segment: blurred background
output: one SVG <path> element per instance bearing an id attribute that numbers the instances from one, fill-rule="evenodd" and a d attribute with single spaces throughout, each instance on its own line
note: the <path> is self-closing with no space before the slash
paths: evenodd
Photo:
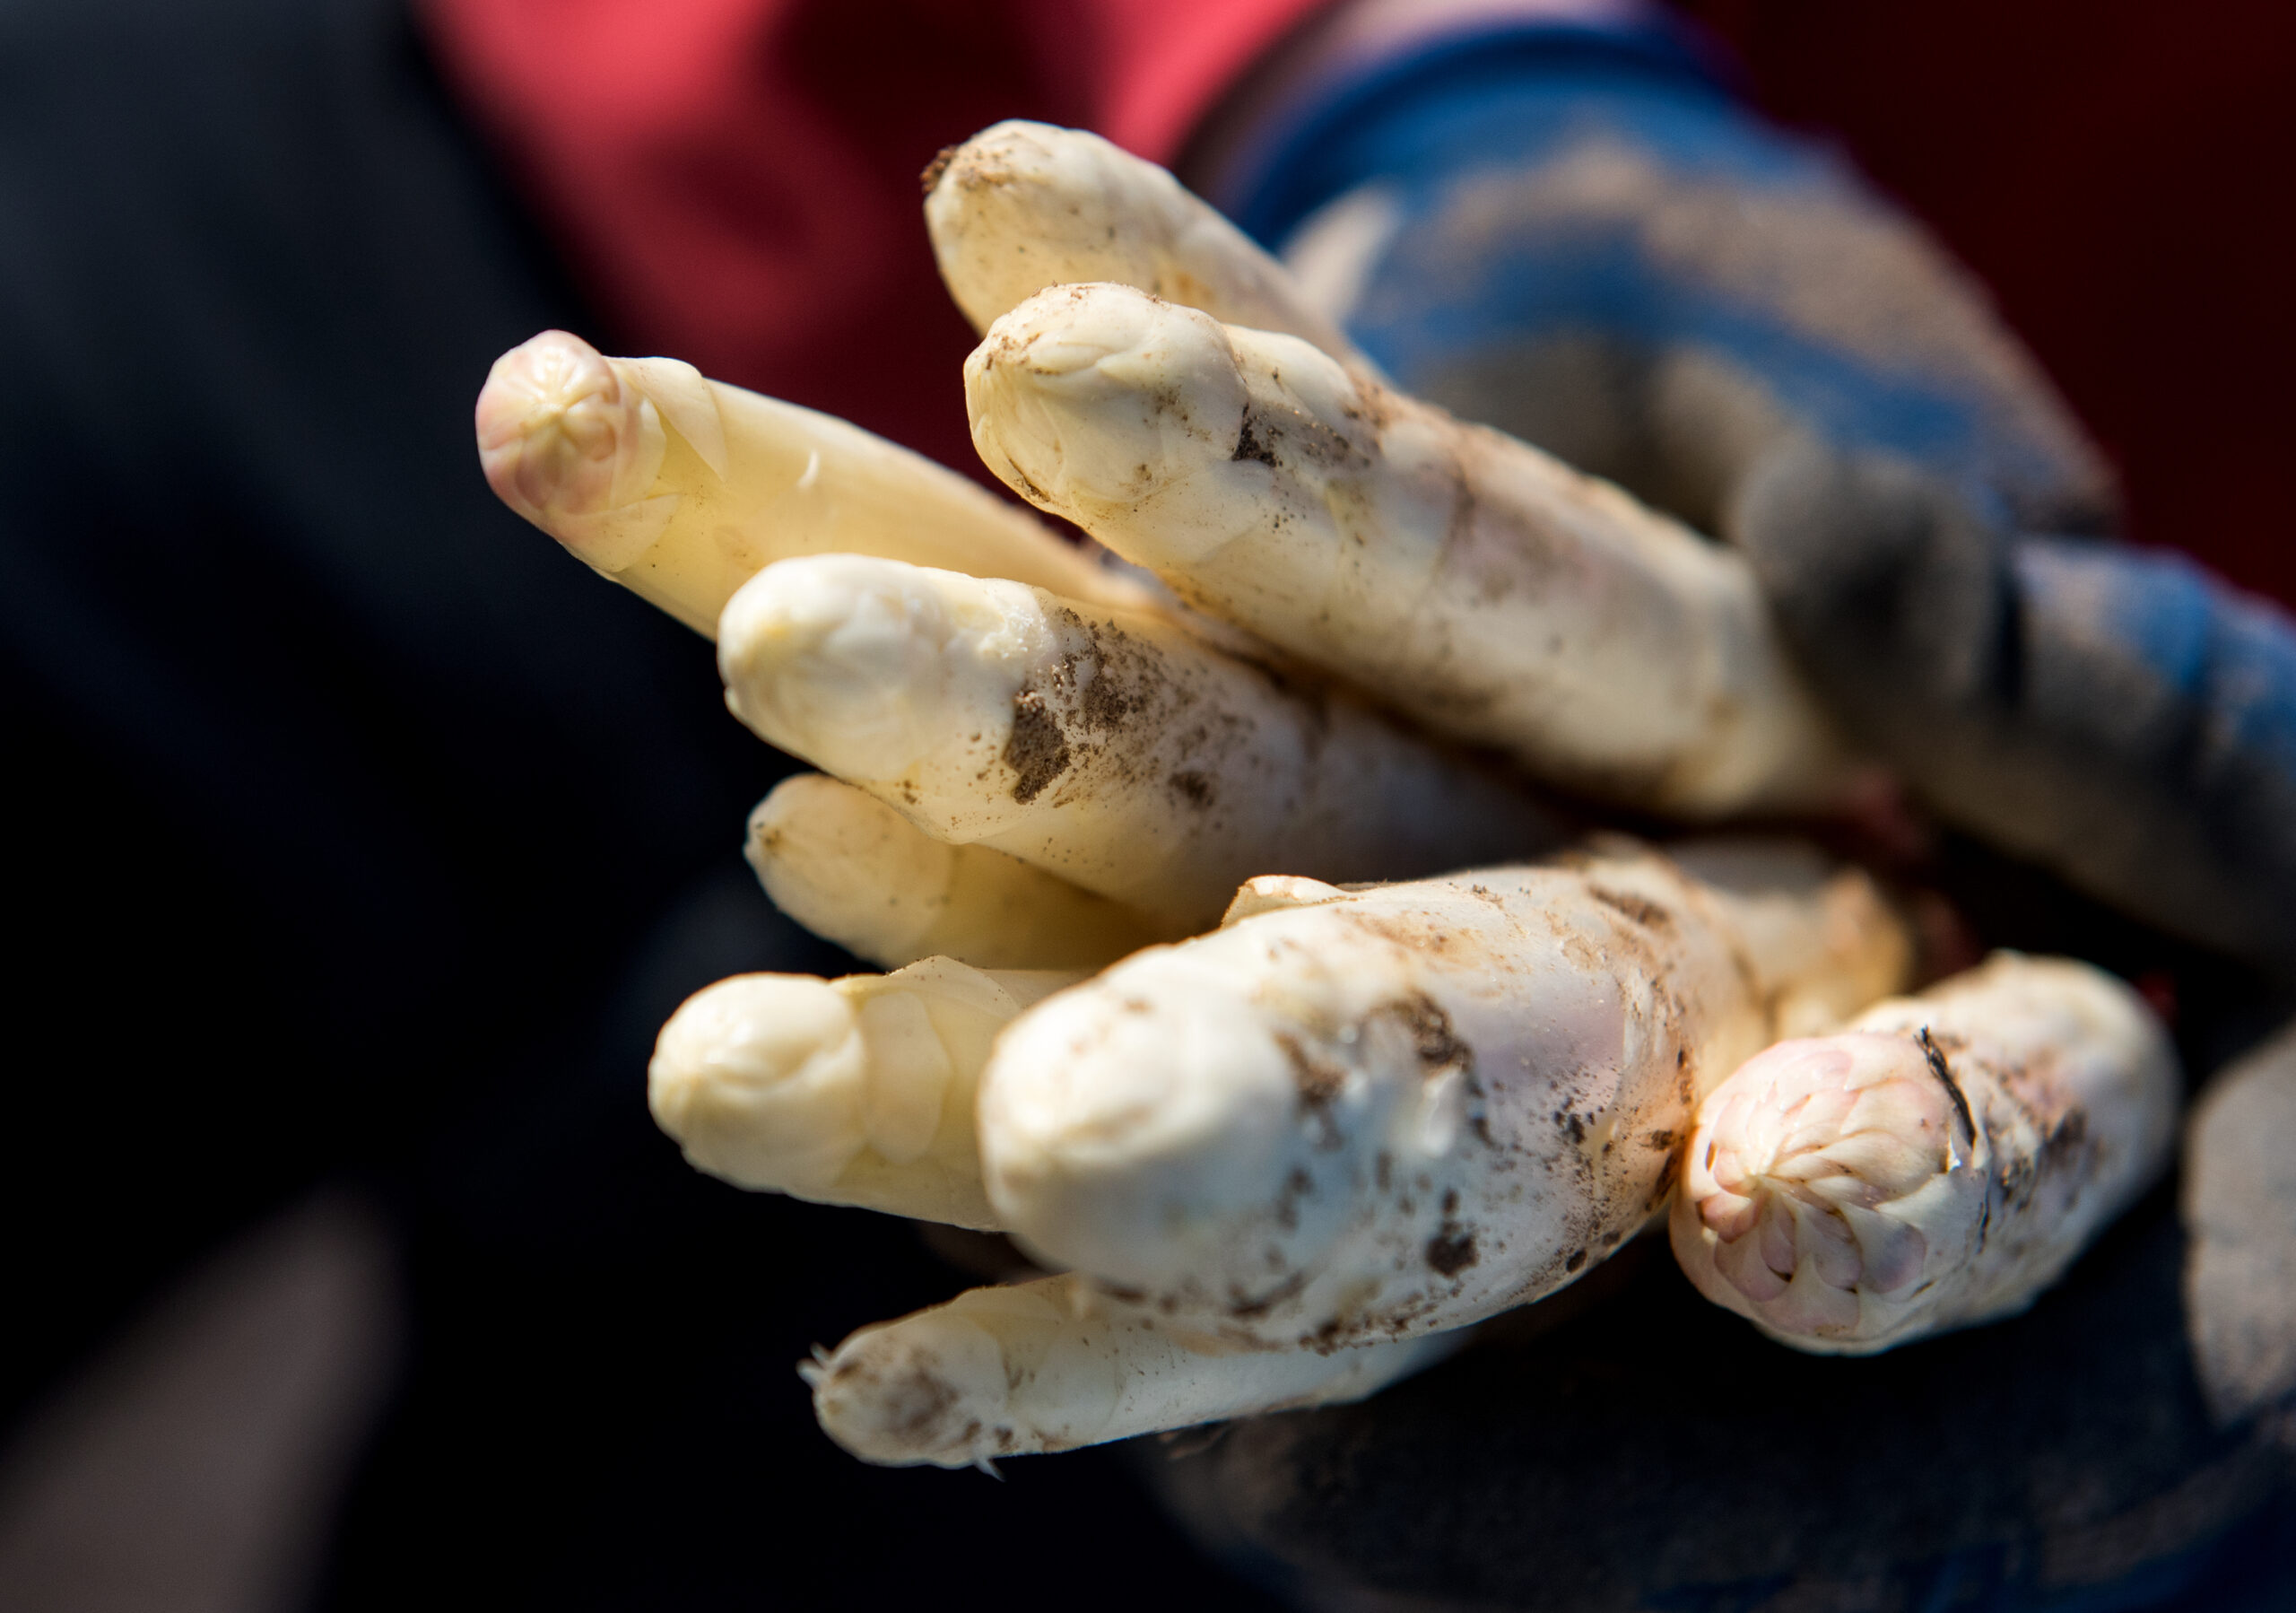
<path id="1" fill-rule="evenodd" d="M 980 1475 L 864 1469 L 820 1437 L 793 1365 L 815 1344 L 945 1296 L 968 1277 L 906 1224 L 740 1192 L 690 1172 L 645 1114 L 643 1070 L 655 1028 L 684 995 L 730 972 L 854 966 L 774 913 L 737 856 L 745 812 L 787 768 L 725 716 L 708 646 L 578 565 L 494 501 L 478 474 L 468 416 L 491 358 L 550 325 L 844 415 L 974 473 L 958 379 L 972 336 L 939 291 L 917 212 L 917 174 L 936 150 L 1006 116 L 1090 126 L 1211 186 L 1223 109 L 1318 19 L 1314 4 L 960 4 L 953 0 L 0 0 L 0 695 L 10 748 L 6 1122 L 0 1129 L 9 1297 L 0 1338 L 0 1607 L 175 1609 L 387 1607 L 445 1597 L 555 1608 L 869 1607 L 948 1595 L 1018 1606 L 1274 1608 L 1286 1580 L 1138 1466 L 1167 1455 L 1098 1450 Z M 2135 541 L 2182 550 L 2283 605 L 2296 601 L 2286 506 L 2296 321 L 2288 291 L 2296 135 L 2296 9 L 2268 0 L 2179 8 L 2133 0 L 1708 0 L 1682 6 L 1717 74 L 1784 124 L 1831 139 L 1975 271 L 2120 472 Z M 2269 1023 L 2254 983 L 1950 841 L 1935 868 L 1988 939 L 2072 945 L 2156 981 L 2203 1065 Z M 2237 1510 L 2245 1572 L 2285 1556 L 2288 1530 L 2251 1495 Z M 2232 1606 L 2188 1574 L 2081 1606 Z"/>

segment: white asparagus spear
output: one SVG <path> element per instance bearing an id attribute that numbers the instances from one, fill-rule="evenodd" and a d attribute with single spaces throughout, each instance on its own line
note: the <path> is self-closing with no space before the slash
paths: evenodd
<path id="1" fill-rule="evenodd" d="M 2003 955 L 1918 997 L 1876 1004 L 1840 1035 L 1783 1042 L 1753 1059 L 1703 1102 L 1670 1225 L 1678 1261 L 1701 1293 L 1797 1349 L 1860 1355 L 2022 1311 L 2059 1276 L 2096 1234 L 2160 1175 L 2173 1148 L 2179 1082 L 2175 1057 L 2158 1023 L 2133 990 L 2084 963 Z"/>
<path id="2" fill-rule="evenodd" d="M 1012 1232 L 1050 1264 L 1099 1278 L 1105 1295 L 1175 1328 L 1253 1346 L 1349 1344 L 1458 1327 L 1559 1288 L 1632 1234 L 1671 1190 L 1679 1145 L 1701 1093 L 1769 1041 L 1784 1001 L 1846 1013 L 1902 984 L 1908 939 L 1863 875 L 1840 873 L 1814 894 L 1750 899 L 1697 883 L 1657 854 L 1627 846 L 1543 868 L 1497 868 L 1350 893 L 1298 878 L 1254 879 L 1216 935 L 1141 953 L 1022 1016 L 1001 1037 L 979 1088 L 979 1135 L 987 1193 Z"/>
<path id="3" fill-rule="evenodd" d="M 843 550 L 1041 584 L 1079 597 L 1139 604 L 1137 587 L 1094 564 L 1030 516 L 944 467 L 843 421 L 706 379 L 691 365 L 669 358 L 610 359 L 569 332 L 545 331 L 498 359 L 478 399 L 475 428 L 489 484 L 505 501 L 586 562 L 708 637 L 738 585 L 775 559 Z"/>
<path id="4" fill-rule="evenodd" d="M 720 981 L 690 998 L 664 1025 L 648 1071 L 648 1102 L 655 1119 L 696 1167 L 741 1186 L 984 1229 L 999 1225 L 981 1190 L 974 1129 L 976 1086 L 993 1037 L 1023 1008 L 1078 978 L 1071 972 L 986 972 L 935 957 L 884 976 L 744 975 Z"/>
<path id="5" fill-rule="evenodd" d="M 1161 615 L 1082 606 L 1021 585 L 850 555 L 779 562 L 740 590 L 722 619 L 719 663 L 732 711 L 761 737 L 870 792 L 937 839 L 1004 850 L 1184 934 L 1214 921 L 1240 880 L 1273 868 L 1351 880 L 1410 875 L 1539 850 L 1555 843 L 1552 822 L 1525 793 L 1335 693 L 1293 683 L 1209 647 Z"/>
<path id="6" fill-rule="evenodd" d="M 883 967 L 897 968 L 928 956 L 946 956 L 983 969 L 1091 971 L 1156 940 L 1177 938 L 1133 911 L 987 846 L 956 846 L 931 837 L 866 792 L 822 774 L 798 774 L 779 783 L 752 814 L 744 853 L 776 906 L 810 929 Z"/>
<path id="7" fill-rule="evenodd" d="M 977 332 L 1046 287 L 1084 282 L 1116 282 L 1202 310 L 1226 323 L 1292 334 L 1346 363 L 1370 366 L 1332 321 L 1311 305 L 1283 266 L 1164 170 L 1088 132 L 1011 119 L 991 126 L 947 153 L 929 170 L 925 217 L 944 282 Z"/>
<path id="8" fill-rule="evenodd" d="M 1309 1350 L 1241 1351 L 1180 1339 L 1145 1318 L 1109 1316 L 1079 1280 L 1065 1275 L 1003 1286 L 973 1289 L 944 1304 L 858 1330 L 827 1356 L 799 1368 L 813 1388 L 817 1419 L 832 1440 L 862 1460 L 883 1465 L 975 1466 L 1005 1455 L 1055 1452 L 1230 1417 L 1361 1399 L 1444 1357 L 1465 1341 L 1458 1333 L 1319 1353 Z"/>
<path id="9" fill-rule="evenodd" d="M 1237 328 L 1123 285 L 1063 286 L 1031 298 L 998 319 L 965 369 L 974 440 L 989 469 L 1031 502 L 1074 520 L 1111 549 L 1162 577 L 1180 597 L 1315 664 L 1341 669 L 1436 732 L 1508 750 L 1540 775 L 1607 798 L 1694 817 L 1821 802 L 1839 785 L 1844 761 L 1831 730 L 1784 654 L 1744 559 L 1531 447 L 1395 392 L 1294 337 Z"/>

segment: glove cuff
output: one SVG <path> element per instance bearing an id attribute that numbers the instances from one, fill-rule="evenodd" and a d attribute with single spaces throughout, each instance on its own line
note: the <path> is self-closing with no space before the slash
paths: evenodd
<path id="1" fill-rule="evenodd" d="M 1729 94 L 1742 85 L 1735 59 L 1705 31 L 1651 0 L 1357 0 L 1331 9 L 1272 54 L 1239 83 L 1193 136 L 1177 166 L 1194 187 L 1262 243 L 1274 247 L 1314 208 L 1372 175 L 1362 130 L 1471 92 L 1576 80 L 1657 82 L 1709 94 Z"/>

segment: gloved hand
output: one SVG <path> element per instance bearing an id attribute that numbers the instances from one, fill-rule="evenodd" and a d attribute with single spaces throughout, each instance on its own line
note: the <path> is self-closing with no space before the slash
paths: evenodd
<path id="1" fill-rule="evenodd" d="M 2110 474 L 2049 385 L 1939 247 L 1823 148 L 1771 128 L 1735 104 L 1656 8 L 1547 3 L 1493 8 L 1355 6 L 1358 22 L 1314 43 L 1206 160 L 1208 193 L 1252 232 L 1283 249 L 1359 344 L 1405 387 L 1611 478 L 1747 553 L 1802 667 L 1858 744 L 1883 758 L 1942 816 L 2144 920 L 2288 976 L 2296 972 L 2296 637 L 2285 616 L 2175 558 L 2088 541 L 2114 524 Z"/>

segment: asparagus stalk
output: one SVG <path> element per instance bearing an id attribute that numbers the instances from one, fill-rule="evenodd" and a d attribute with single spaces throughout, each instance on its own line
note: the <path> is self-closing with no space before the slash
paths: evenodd
<path id="1" fill-rule="evenodd" d="M 835 981 L 796 975 L 752 974 L 719 981 L 688 999 L 664 1026 L 648 1072 L 648 1101 L 657 1121 L 698 1168 L 744 1187 L 985 1229 L 999 1225 L 981 1190 L 974 1129 L 976 1086 L 993 1037 L 1022 1008 L 1077 978 L 1071 972 L 985 972 L 936 957 L 883 976 L 856 975 Z"/>
<path id="2" fill-rule="evenodd" d="M 953 299 L 978 332 L 1036 292 L 1056 285 L 1101 281 L 1120 283 L 1204 310 L 1225 323 L 1295 335 L 1345 363 L 1370 367 L 1333 322 L 1311 306 L 1286 270 L 1213 208 L 1183 188 L 1169 173 L 1089 133 L 1018 119 L 995 125 L 946 154 L 929 173 L 925 217 L 942 275 Z"/>
<path id="3" fill-rule="evenodd" d="M 1108 1316 L 1079 1278 L 1059 1276 L 1021 1284 L 970 1290 L 949 1303 L 855 1332 L 832 1353 L 799 1368 L 813 1390 L 816 1415 L 825 1433 L 855 1456 L 883 1465 L 985 1466 L 996 1457 L 1057 1451 L 1229 1417 L 1360 1399 L 1445 1356 L 1463 1342 L 1463 1334 L 1444 1335 L 1327 1352 L 1222 1350 L 1181 1338 L 1143 1319 Z"/>
<path id="4" fill-rule="evenodd" d="M 978 1132 L 987 1194 L 1014 1234 L 1048 1264 L 1089 1274 L 1112 1307 L 1233 1345 L 1335 1347 L 1458 1327 L 1561 1287 L 1631 1235 L 1666 1197 L 1697 1100 L 1793 1016 L 1805 1024 L 1839 1016 L 1900 985 L 1909 951 L 1904 931 L 1862 875 L 1840 872 L 1816 887 L 1753 896 L 1696 881 L 1655 853 L 1624 846 L 1544 868 L 1500 868 L 1351 892 L 1295 877 L 1252 880 L 1217 934 L 1142 953 L 1024 1014 L 1001 1036 L 979 1089 Z"/>
<path id="5" fill-rule="evenodd" d="M 956 846 L 934 838 L 866 792 L 821 774 L 799 774 L 781 782 L 751 815 L 744 853 L 774 903 L 809 929 L 883 967 L 897 968 L 928 956 L 945 956 L 987 970 L 1092 970 L 1155 940 L 1173 938 L 1138 913 L 986 846 Z"/>
<path id="6" fill-rule="evenodd" d="M 499 497 L 602 574 L 629 588 L 705 636 L 712 636 L 726 601 L 747 578 L 778 558 L 835 551 L 875 554 L 1041 585 L 1080 598 L 1140 604 L 1135 587 L 1097 566 L 1029 516 L 941 466 L 838 419 L 710 380 L 679 360 L 608 358 L 570 333 L 547 330 L 498 359 L 477 403 L 476 425 L 483 467 Z"/>
<path id="7" fill-rule="evenodd" d="M 1344 670 L 1432 731 L 1506 750 L 1540 775 L 1604 798 L 1692 817 L 1821 803 L 1839 785 L 1844 762 L 1833 735 L 1781 650 L 1752 575 L 1743 559 L 1533 448 L 1405 397 L 1294 337 L 1237 328 L 1122 285 L 1068 285 L 1036 295 L 998 319 L 966 366 L 966 392 L 976 445 L 991 471 L 1032 503 L 1072 519 L 1113 550 L 1161 577 L 1182 598 L 1315 664 Z"/>
<path id="8" fill-rule="evenodd" d="M 1797 1349 L 1860 1355 L 2025 1310 L 2103 1226 L 2160 1175 L 2173 1148 L 2179 1081 L 2174 1055 L 2160 1026 L 2135 992 L 2086 964 L 2003 955 L 1918 997 L 1877 1004 L 1837 1036 L 1786 1042 L 1755 1058 L 1704 1100 L 1670 1226 L 1682 1267 L 1702 1293 Z"/>
<path id="9" fill-rule="evenodd" d="M 732 711 L 761 737 L 868 791 L 935 839 L 1003 850 L 1183 934 L 1214 921 L 1239 880 L 1274 867 L 1352 879 L 1407 875 L 1541 849 L 1553 841 L 1552 822 L 1526 794 L 1336 694 L 1293 683 L 1209 647 L 1161 615 L 1084 606 L 1022 586 L 851 555 L 779 562 L 744 588 L 723 615 L 719 660 Z"/>

